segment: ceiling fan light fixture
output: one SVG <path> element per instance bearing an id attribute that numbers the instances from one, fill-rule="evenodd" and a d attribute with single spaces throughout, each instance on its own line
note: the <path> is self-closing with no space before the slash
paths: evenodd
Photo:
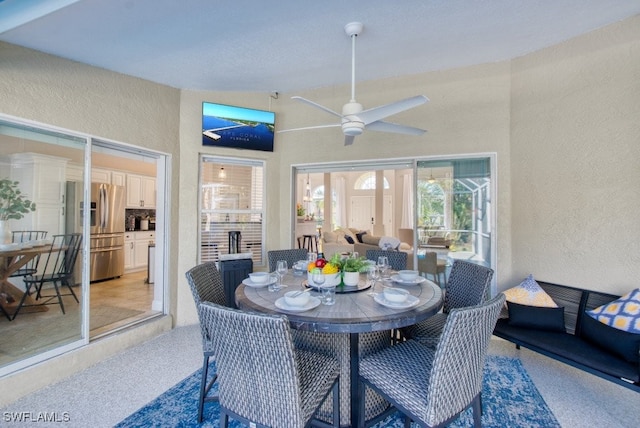
<path id="1" fill-rule="evenodd" d="M 346 117 L 342 124 L 342 130 L 344 135 L 349 136 L 357 136 L 362 134 L 364 130 L 365 126 L 363 122 L 356 120 L 350 120 Z"/>

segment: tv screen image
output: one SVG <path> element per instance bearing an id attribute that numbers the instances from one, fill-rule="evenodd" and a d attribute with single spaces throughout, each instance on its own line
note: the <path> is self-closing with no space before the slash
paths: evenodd
<path id="1" fill-rule="evenodd" d="M 261 110 L 204 102 L 202 109 L 202 140 L 204 146 L 215 146 L 254 150 L 273 151 L 275 123 L 275 113 Z"/>

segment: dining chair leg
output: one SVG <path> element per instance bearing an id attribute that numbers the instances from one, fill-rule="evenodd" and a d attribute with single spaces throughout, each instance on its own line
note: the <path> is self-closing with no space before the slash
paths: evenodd
<path id="1" fill-rule="evenodd" d="M 340 428 L 340 403 L 339 390 L 340 392 L 339 385 L 339 380 L 335 381 L 332 391 L 333 405 L 333 427 Z"/>
<path id="2" fill-rule="evenodd" d="M 53 281 L 54 288 L 63 314 L 66 314 L 64 307 L 64 302 L 63 304 L 62 296 L 60 292 L 59 287 L 60 286 L 62 286 L 61 282 L 59 286 L 58 282 L 59 281 Z"/>
<path id="3" fill-rule="evenodd" d="M 476 428 L 480 428 L 481 426 L 481 416 L 482 412 L 481 405 L 481 397 L 479 393 L 474 399 L 472 405 L 473 418 L 474 422 L 474 427 Z"/>
<path id="4" fill-rule="evenodd" d="M 203 413 L 207 382 L 209 361 L 209 355 L 204 355 L 203 363 L 201 380 L 200 391 L 198 406 L 198 423 L 203 423 Z"/>
<path id="5" fill-rule="evenodd" d="M 228 426 L 228 420 L 229 416 L 228 415 L 222 408 L 221 410 L 219 424 L 220 427 L 223 428 L 227 428 Z"/>
<path id="6" fill-rule="evenodd" d="M 26 287 L 25 291 L 20 300 L 20 301 L 17 306 L 12 318 L 9 319 L 14 321 L 16 317 L 23 306 L 25 301 L 28 296 L 30 296 L 30 290 L 32 286 L 32 283 L 26 283 L 25 286 Z M 7 313 L 7 317 L 9 317 L 8 315 Z"/>
<path id="7" fill-rule="evenodd" d="M 365 416 L 365 404 L 366 400 L 364 399 L 366 391 L 366 387 L 363 381 L 362 380 L 358 380 L 358 396 L 361 397 L 358 410 L 358 415 L 359 413 L 358 419 L 363 425 L 361 426 L 364 426 Z"/>
<path id="8" fill-rule="evenodd" d="M 412 421 L 410 417 L 405 415 L 404 420 L 404 428 L 409 428 L 411 427 L 411 423 Z"/>

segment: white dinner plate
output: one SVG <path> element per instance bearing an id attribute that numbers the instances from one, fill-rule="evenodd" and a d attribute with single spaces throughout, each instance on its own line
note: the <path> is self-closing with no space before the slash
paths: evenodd
<path id="1" fill-rule="evenodd" d="M 302 306 L 291 306 L 286 303 L 284 297 L 279 298 L 275 302 L 275 306 L 280 309 L 295 312 L 301 312 L 310 310 L 315 308 L 320 305 L 320 299 L 314 296 L 310 296 L 308 301 L 306 305 Z"/>
<path id="2" fill-rule="evenodd" d="M 426 278 L 419 276 L 413 280 L 407 281 L 403 280 L 400 276 L 396 274 L 391 276 L 391 280 L 399 284 L 406 285 L 415 285 L 420 284 L 425 281 L 426 281 Z"/>
<path id="3" fill-rule="evenodd" d="M 255 288 L 262 288 L 274 283 L 279 279 L 275 276 L 271 276 L 269 280 L 267 282 L 258 284 L 253 282 L 250 278 L 246 278 L 241 282 L 247 286 Z"/>
<path id="4" fill-rule="evenodd" d="M 419 298 L 412 295 L 408 295 L 406 302 L 399 303 L 391 302 L 385 299 L 383 293 L 378 294 L 374 295 L 374 300 L 378 303 L 386 307 L 394 309 L 405 309 L 410 308 L 418 304 Z"/>

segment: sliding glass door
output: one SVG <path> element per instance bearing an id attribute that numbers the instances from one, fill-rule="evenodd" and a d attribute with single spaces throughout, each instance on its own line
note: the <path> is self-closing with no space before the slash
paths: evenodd
<path id="1" fill-rule="evenodd" d="M 493 226 L 491 163 L 489 157 L 446 160 L 426 160 L 417 162 L 416 185 L 416 211 L 417 239 L 420 247 L 425 250 L 443 246 L 447 248 L 447 258 L 452 259 L 463 259 L 487 266 L 493 267 Z"/>
<path id="2" fill-rule="evenodd" d="M 293 245 L 297 245 L 297 239 L 303 229 L 302 224 L 312 223 L 321 233 L 342 228 L 357 229 L 376 236 L 402 237 L 411 242 L 407 249 L 416 262 L 428 252 L 434 252 L 449 269 L 454 259 L 461 259 L 495 268 L 495 209 L 493 204 L 495 159 L 493 155 L 483 155 L 432 159 L 372 161 L 300 165 L 293 167 L 293 189 L 291 234 Z M 413 239 L 405 238 L 409 232 L 413 230 Z"/>

